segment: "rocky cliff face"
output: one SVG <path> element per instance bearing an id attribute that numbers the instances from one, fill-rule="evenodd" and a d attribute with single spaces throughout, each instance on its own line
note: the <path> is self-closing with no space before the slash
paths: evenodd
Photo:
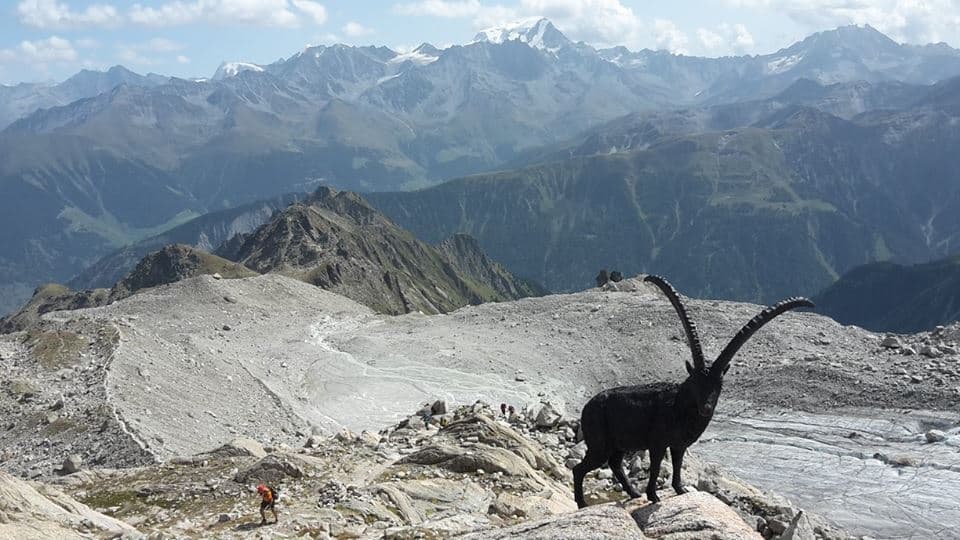
<path id="1" fill-rule="evenodd" d="M 480 252 L 475 242 L 461 238 L 451 240 L 439 249 L 418 240 L 411 234 L 397 226 L 355 193 L 322 188 L 303 203 L 294 204 L 247 237 L 236 251 L 237 260 L 260 273 L 279 272 L 353 299 L 382 313 L 398 314 L 419 311 L 426 313 L 446 312 L 468 304 L 520 298 L 538 292 L 515 278 Z"/>

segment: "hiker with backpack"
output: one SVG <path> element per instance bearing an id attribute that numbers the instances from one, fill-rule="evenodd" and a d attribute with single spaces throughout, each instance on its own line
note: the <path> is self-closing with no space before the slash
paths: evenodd
<path id="1" fill-rule="evenodd" d="M 278 521 L 278 515 L 275 506 L 278 493 L 273 487 L 261 484 L 257 487 L 257 492 L 261 495 L 262 499 L 260 506 L 261 524 L 266 526 L 267 522 L 265 510 L 269 509 L 272 511 L 275 525 Z"/>

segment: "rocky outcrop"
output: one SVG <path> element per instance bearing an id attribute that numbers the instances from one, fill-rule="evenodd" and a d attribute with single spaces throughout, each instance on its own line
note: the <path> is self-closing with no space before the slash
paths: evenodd
<path id="1" fill-rule="evenodd" d="M 222 457 L 251 456 L 257 458 L 262 458 L 267 455 L 262 445 L 257 441 L 247 438 L 242 437 L 233 440 L 214 450 L 209 452 L 209 456 Z"/>
<path id="2" fill-rule="evenodd" d="M 735 511 L 710 494 L 699 492 L 694 492 L 666 499 L 658 504 L 634 506 L 631 510 L 631 514 L 647 537 L 668 540 L 698 540 L 704 538 L 719 540 L 762 540 L 762 536 L 745 522 Z"/>
<path id="3" fill-rule="evenodd" d="M 130 273 L 115 285 L 110 292 L 110 302 L 129 296 L 142 289 L 170 283 L 201 275 L 212 275 L 219 278 L 238 278 L 251 277 L 257 274 L 244 266 L 189 246 L 176 244 L 167 246 L 144 257 Z"/>
<path id="4" fill-rule="evenodd" d="M 57 284 L 46 284 L 37 288 L 29 301 L 15 313 L 7 317 L 0 319 L 0 333 L 8 333 L 25 330 L 35 326 L 40 322 L 40 316 L 48 312 L 64 310 L 73 310 L 99 306 L 107 303 L 109 292 L 105 289 L 97 289 L 81 291 L 74 291 L 64 286 Z"/>
<path id="5" fill-rule="evenodd" d="M 95 511 L 53 487 L 28 483 L 0 471 L 0 538 L 20 539 L 53 540 L 100 537 L 106 536 L 137 535 L 137 530 L 125 523 Z"/>
<path id="6" fill-rule="evenodd" d="M 9 333 L 35 327 L 40 323 L 40 315 L 53 311 L 74 310 L 101 306 L 129 296 L 140 290 L 174 282 L 201 275 L 212 275 L 224 279 L 250 277 L 258 275 L 244 266 L 189 246 L 176 244 L 167 246 L 144 257 L 133 270 L 109 289 L 98 289 L 74 291 L 60 284 L 47 284 L 38 288 L 29 302 L 17 312 L 0 320 L 0 333 Z"/>
<path id="7" fill-rule="evenodd" d="M 504 540 L 511 539 L 534 540 L 552 540 L 560 538 L 575 540 L 597 540 L 606 539 L 643 540 L 647 538 L 639 528 L 628 512 L 616 505 L 609 504 L 592 507 L 572 513 L 529 521 L 513 526 L 470 533 L 456 537 L 462 540 Z"/>

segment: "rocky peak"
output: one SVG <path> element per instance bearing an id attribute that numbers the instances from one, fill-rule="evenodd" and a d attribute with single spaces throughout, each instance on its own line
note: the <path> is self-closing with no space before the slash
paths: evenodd
<path id="1" fill-rule="evenodd" d="M 176 244 L 165 247 L 144 257 L 134 270 L 112 288 L 110 295 L 111 301 L 127 297 L 139 290 L 164 284 L 171 283 L 199 275 L 210 274 L 218 277 L 233 278 L 250 277 L 257 274 L 243 266 L 187 245 Z"/>
<path id="2" fill-rule="evenodd" d="M 482 255 L 475 243 L 470 247 L 468 240 L 461 240 L 459 245 L 440 250 L 420 241 L 388 219 L 356 193 L 321 187 L 303 203 L 293 204 L 247 238 L 237 252 L 237 260 L 259 272 L 278 271 L 353 299 L 378 311 L 395 314 L 417 311 L 430 313 L 445 312 L 469 304 L 530 296 L 534 291 Z M 471 261 L 462 265 L 458 254 L 472 254 L 462 259 Z"/>

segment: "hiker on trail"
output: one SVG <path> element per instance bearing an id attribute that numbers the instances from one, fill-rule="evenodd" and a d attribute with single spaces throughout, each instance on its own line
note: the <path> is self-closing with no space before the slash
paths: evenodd
<path id="1" fill-rule="evenodd" d="M 278 523 L 278 515 L 275 506 L 277 495 L 275 488 L 262 484 L 257 487 L 257 492 L 261 495 L 262 499 L 260 507 L 260 514 L 262 519 L 261 524 L 266 526 L 267 522 L 265 510 L 269 509 L 272 511 L 274 518 L 274 524 Z"/>

